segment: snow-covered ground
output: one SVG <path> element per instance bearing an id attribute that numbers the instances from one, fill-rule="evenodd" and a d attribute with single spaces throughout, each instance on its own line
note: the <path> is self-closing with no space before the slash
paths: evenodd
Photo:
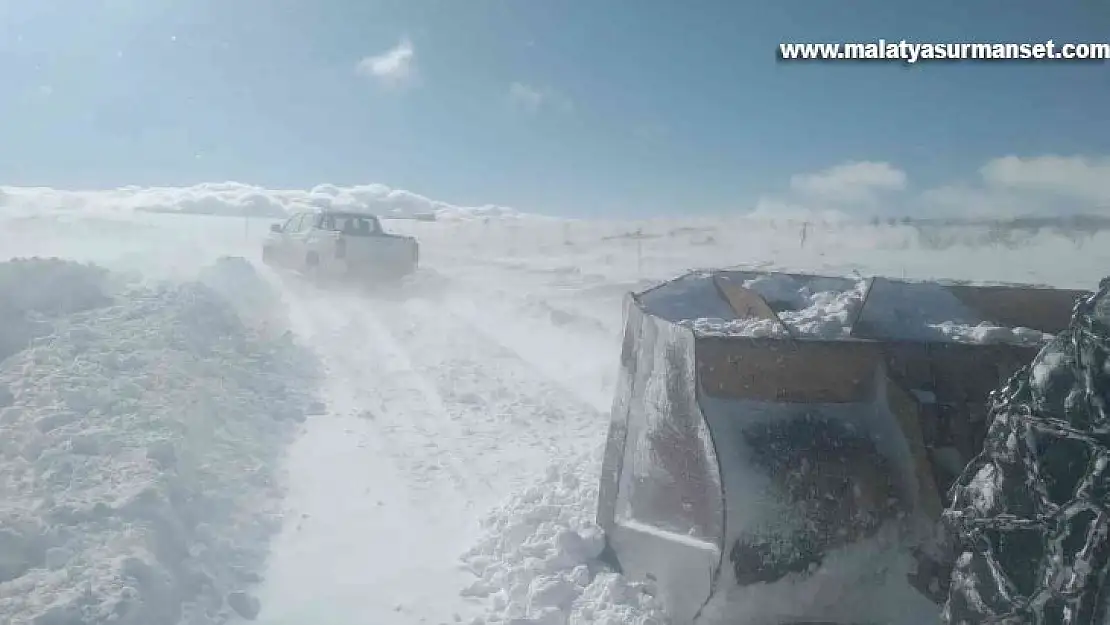
<path id="1" fill-rule="evenodd" d="M 206 623 L 227 613 L 225 599 L 249 612 L 245 594 L 264 560 L 270 534 L 278 528 L 276 467 L 315 393 L 313 358 L 280 330 L 276 294 L 247 266 L 224 262 L 206 268 L 196 282 L 143 285 L 120 280 L 93 268 L 55 260 L 0 263 L 0 299 L 7 328 L 23 326 L 34 331 L 9 335 L 0 374 L 0 623 Z M 220 294 L 225 281 L 232 281 L 239 296 L 234 303 Z"/>
<path id="2" fill-rule="evenodd" d="M 107 274 L 72 267 L 57 280 L 19 268 L 0 271 L 0 351 L 10 344 L 0 375 L 0 621 L 16 623 L 220 623 L 237 608 L 267 625 L 488 622 L 663 623 L 662 613 L 642 588 L 600 570 L 595 560 L 602 538 L 592 523 L 597 471 L 617 371 L 623 293 L 695 268 L 733 266 L 823 273 L 955 278 L 1093 288 L 1110 260 L 1106 234 L 1081 243 L 1048 232 L 1020 241 L 968 229 L 922 235 L 908 227 L 811 224 L 803 246 L 800 225 L 733 219 L 593 223 L 520 216 L 386 224 L 420 238 L 426 271 L 411 289 L 371 297 L 314 288 L 262 270 L 257 256 L 267 220 L 71 209 L 0 212 L 0 261 L 13 256 L 57 256 L 100 265 Z M 825 291 L 806 294 L 798 307 L 851 308 L 849 299 Z M 245 256 L 258 270 L 217 258 L 222 255 Z"/>

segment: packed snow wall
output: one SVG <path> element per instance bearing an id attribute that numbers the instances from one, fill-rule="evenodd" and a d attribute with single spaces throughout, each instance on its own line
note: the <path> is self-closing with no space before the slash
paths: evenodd
<path id="1" fill-rule="evenodd" d="M 631 577 L 653 581 L 676 622 L 729 620 L 740 615 L 752 622 L 905 620 L 907 608 L 935 622 L 947 572 L 913 566 L 909 546 L 928 538 L 918 531 L 940 515 L 943 493 L 982 444 L 986 394 L 1032 358 L 1051 334 L 1067 325 L 1071 304 L 1082 293 L 1025 287 L 961 285 L 730 271 L 692 273 L 627 298 L 620 372 L 600 487 L 597 523 L 605 529 L 614 561 Z M 886 602 L 851 596 L 858 587 L 873 593 L 883 585 Z"/>
<path id="2" fill-rule="evenodd" d="M 0 624 L 214 625 L 257 613 L 258 603 L 246 591 L 257 582 L 271 535 L 278 529 L 282 483 L 279 469 L 284 449 L 315 401 L 316 365 L 310 354 L 287 335 L 281 298 L 244 258 L 223 258 L 203 269 L 195 282 L 148 282 L 68 260 L 33 258 L 0 262 L 0 429 Z"/>

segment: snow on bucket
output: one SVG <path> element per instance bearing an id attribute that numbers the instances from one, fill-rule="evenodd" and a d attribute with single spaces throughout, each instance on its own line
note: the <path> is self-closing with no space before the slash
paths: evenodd
<path id="1" fill-rule="evenodd" d="M 945 571 L 917 571 L 908 550 L 917 529 L 939 516 L 944 492 L 982 444 L 987 394 L 1033 358 L 1045 341 L 1067 325 L 1073 301 L 1085 292 L 1018 286 L 984 286 L 740 271 L 695 272 L 627 297 L 620 372 L 600 484 L 597 522 L 605 529 L 611 558 L 627 576 L 653 581 L 676 622 L 737 620 L 752 623 L 907 621 L 907 614 L 918 613 L 922 622 L 935 621 Z"/>

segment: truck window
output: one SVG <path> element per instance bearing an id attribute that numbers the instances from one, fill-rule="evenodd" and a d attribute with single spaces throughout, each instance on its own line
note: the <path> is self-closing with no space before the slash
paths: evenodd
<path id="1" fill-rule="evenodd" d="M 306 218 L 310 215 L 306 213 L 300 213 L 293 216 L 288 227 L 287 232 L 296 233 L 306 230 L 305 224 Z"/>
<path id="2" fill-rule="evenodd" d="M 371 236 L 380 233 L 380 226 L 377 219 L 372 216 L 352 214 L 327 214 L 322 217 L 320 229 L 343 233 L 350 236 Z"/>
<path id="3" fill-rule="evenodd" d="M 290 233 L 295 232 L 299 221 L 301 217 L 301 214 L 294 214 L 286 220 L 282 227 L 282 232 L 286 233 Z"/>

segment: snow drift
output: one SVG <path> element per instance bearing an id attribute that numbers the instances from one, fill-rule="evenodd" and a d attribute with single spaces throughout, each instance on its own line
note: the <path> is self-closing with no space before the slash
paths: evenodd
<path id="1" fill-rule="evenodd" d="M 631 582 L 610 569 L 599 559 L 604 545 L 602 531 L 593 521 L 600 457 L 599 451 L 573 462 L 551 466 L 542 480 L 512 498 L 485 518 L 482 525 L 486 533 L 479 543 L 463 556 L 464 565 L 479 578 L 462 594 L 488 600 L 488 615 L 476 623 L 526 625 L 621 625 L 633 623 L 640 625 L 662 625 L 668 621 L 650 586 Z"/>
<path id="2" fill-rule="evenodd" d="M 54 259 L 17 259 L 0 264 L 0 361 L 24 348 L 33 340 L 51 332 L 50 319 L 106 305 L 111 301 L 105 292 L 107 285 L 107 273 L 95 267 Z"/>
<path id="3" fill-rule="evenodd" d="M 265 297 L 265 283 L 242 264 L 230 259 L 208 269 L 203 282 L 143 286 L 113 282 L 104 271 L 61 261 L 31 260 L 0 264 L 0 295 L 8 318 L 24 319 L 25 337 L 7 336 L 10 356 L 0 362 L 0 610 L 0 621 L 13 624 L 201 624 L 224 622 L 233 611 L 249 615 L 258 605 L 242 590 L 255 580 L 269 534 L 281 523 L 270 504 L 280 490 L 275 467 L 293 423 L 303 417 L 310 399 L 311 361 L 273 322 L 249 314 L 252 304 L 241 304 L 238 312 L 219 291 L 230 283 L 254 294 L 254 313 L 277 308 L 276 296 Z M 53 276 L 53 284 L 42 286 L 41 275 Z"/>

